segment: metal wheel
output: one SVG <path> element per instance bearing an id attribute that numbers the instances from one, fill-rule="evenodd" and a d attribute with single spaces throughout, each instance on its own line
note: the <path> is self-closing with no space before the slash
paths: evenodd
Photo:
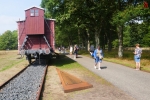
<path id="1" fill-rule="evenodd" d="M 31 63 L 31 54 L 30 54 L 28 56 L 27 54 L 27 59 L 28 61 L 30 65 Z"/>

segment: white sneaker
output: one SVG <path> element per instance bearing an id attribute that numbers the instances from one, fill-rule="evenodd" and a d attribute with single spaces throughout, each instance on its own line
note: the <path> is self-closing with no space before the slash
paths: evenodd
<path id="1" fill-rule="evenodd" d="M 100 70 L 101 70 L 101 68 L 97 69 Z"/>
<path id="2" fill-rule="evenodd" d="M 98 69 L 96 68 L 98 67 L 94 66 L 95 69 Z"/>

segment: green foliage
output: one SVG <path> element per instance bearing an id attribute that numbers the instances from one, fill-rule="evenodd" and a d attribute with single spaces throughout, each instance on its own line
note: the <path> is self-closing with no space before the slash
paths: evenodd
<path id="1" fill-rule="evenodd" d="M 75 43 L 78 44 L 86 44 L 88 40 L 92 43 L 96 42 L 95 41 L 95 38 L 91 38 L 96 34 L 100 34 L 101 30 L 105 27 L 104 24 L 105 23 L 109 22 L 108 20 L 112 14 L 113 13 L 114 3 L 115 0 L 111 1 L 113 0 L 76 0 L 42 0 L 42 2 L 41 6 L 45 8 L 46 12 L 46 15 L 44 16 L 49 17 L 57 19 L 56 20 L 57 33 L 56 34 L 56 43 L 60 44 L 59 40 L 57 39 L 61 39 L 62 41 L 61 45 L 62 44 L 66 44 L 66 39 L 69 45 L 70 44 Z M 86 37 L 89 36 L 88 38 Z M 107 19 L 105 19 L 106 17 Z M 69 36 L 66 36 L 67 35 Z"/>
<path id="2" fill-rule="evenodd" d="M 130 30 L 131 30 L 130 26 L 125 26 L 123 36 L 124 34 L 123 39 L 123 43 L 124 47 L 130 47 L 131 46 L 130 43 L 131 39 L 130 34 Z"/>
<path id="3" fill-rule="evenodd" d="M 147 27 L 144 26 L 146 26 L 145 23 L 141 23 L 143 24 L 135 24 L 131 25 L 130 37 L 133 39 L 130 41 L 131 46 L 133 46 L 137 43 L 140 43 L 142 46 L 143 42 L 144 41 L 142 41 L 144 36 L 146 35 L 144 34 L 147 34 L 146 30 L 147 32 Z"/>
<path id="4" fill-rule="evenodd" d="M 118 46 L 118 39 L 115 39 L 112 43 L 114 48 L 117 48 Z"/>
<path id="5" fill-rule="evenodd" d="M 128 4 L 130 5 L 125 5 L 127 6 L 122 9 L 120 9 L 116 10 L 116 11 L 113 15 L 111 23 L 117 27 L 117 29 L 120 29 L 120 26 L 123 26 L 124 29 L 123 32 L 121 30 L 117 30 L 117 31 L 119 38 L 122 34 L 123 38 L 123 45 L 120 45 L 120 47 L 128 47 L 133 46 L 137 43 L 140 43 L 142 47 L 143 46 L 149 46 L 149 44 L 145 42 L 148 42 L 149 38 L 149 34 L 147 33 L 149 33 L 148 29 L 149 25 L 148 23 L 150 18 L 147 16 L 150 16 L 150 12 L 149 8 L 145 8 L 144 9 L 143 4 L 140 4 L 135 6 Z M 117 42 L 115 39 L 113 42 L 114 47 L 117 43 Z M 144 21 L 142 22 L 144 23 L 140 24 L 136 21 Z M 121 41 L 120 39 L 119 41 Z"/>
<path id="6" fill-rule="evenodd" d="M 112 24 L 117 25 L 121 25 L 119 24 L 124 25 L 126 23 L 130 23 L 131 20 L 136 19 L 138 18 L 136 17 L 141 17 L 145 15 L 150 15 L 150 13 L 149 9 L 143 8 L 143 3 L 142 5 L 138 5 L 134 7 L 135 6 L 127 6 L 125 10 L 123 11 L 119 11 L 119 10 L 115 13 L 113 15 L 112 20 Z"/>
<path id="7" fill-rule="evenodd" d="M 150 39 L 150 27 L 149 25 L 147 29 L 149 30 L 146 32 L 146 36 L 145 34 L 142 40 L 143 42 L 143 46 L 148 47 L 150 47 L 150 41 L 149 43 Z"/>
<path id="8" fill-rule="evenodd" d="M 12 49 L 11 50 L 17 49 L 17 31 L 14 31 L 12 32 L 8 30 L 9 31 L 4 32 L 0 37 L 0 50 Z"/>
<path id="9" fill-rule="evenodd" d="M 129 1 L 125 2 L 122 0 L 69 0 L 42 0 L 41 6 L 46 9 L 45 10 L 45 17 L 49 18 L 53 18 L 56 19 L 56 45 L 59 46 L 61 45 L 66 46 L 72 44 L 82 44 L 86 46 L 89 40 L 92 44 L 96 43 L 96 37 L 100 39 L 100 45 L 103 47 L 107 45 L 110 48 L 112 43 L 114 45 L 111 47 L 118 47 L 118 36 L 113 34 L 120 33 L 115 29 L 119 29 L 118 26 L 123 26 L 123 31 L 122 33 L 120 32 L 121 35 L 123 35 L 123 46 L 125 47 L 132 46 L 136 43 L 138 42 L 139 43 L 143 45 L 141 46 L 149 46 L 149 26 L 150 20 L 149 15 L 150 17 L 150 12 L 149 8 L 145 8 L 143 7 L 143 3 L 139 3 L 138 5 L 134 6 L 133 4 L 133 0 L 127 0 Z M 137 24 L 136 20 L 143 20 L 143 24 Z M 142 0 L 138 0 L 138 2 L 143 2 Z"/>

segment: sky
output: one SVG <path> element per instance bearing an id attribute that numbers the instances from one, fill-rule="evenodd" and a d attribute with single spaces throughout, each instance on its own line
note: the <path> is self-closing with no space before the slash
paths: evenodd
<path id="1" fill-rule="evenodd" d="M 34 6 L 39 7 L 40 7 L 41 1 L 43 0 L 0 0 L 0 34 L 1 34 L 8 30 L 13 31 L 13 30 L 17 30 L 17 25 L 16 21 L 23 20 L 25 19 L 25 10 L 29 8 Z"/>

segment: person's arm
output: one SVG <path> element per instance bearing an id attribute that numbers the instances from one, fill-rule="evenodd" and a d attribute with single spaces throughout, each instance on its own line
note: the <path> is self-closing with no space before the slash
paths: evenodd
<path id="1" fill-rule="evenodd" d="M 136 54 L 136 48 L 135 51 L 132 53 Z"/>
<path id="2" fill-rule="evenodd" d="M 94 50 L 94 58 L 96 58 L 96 50 Z"/>

